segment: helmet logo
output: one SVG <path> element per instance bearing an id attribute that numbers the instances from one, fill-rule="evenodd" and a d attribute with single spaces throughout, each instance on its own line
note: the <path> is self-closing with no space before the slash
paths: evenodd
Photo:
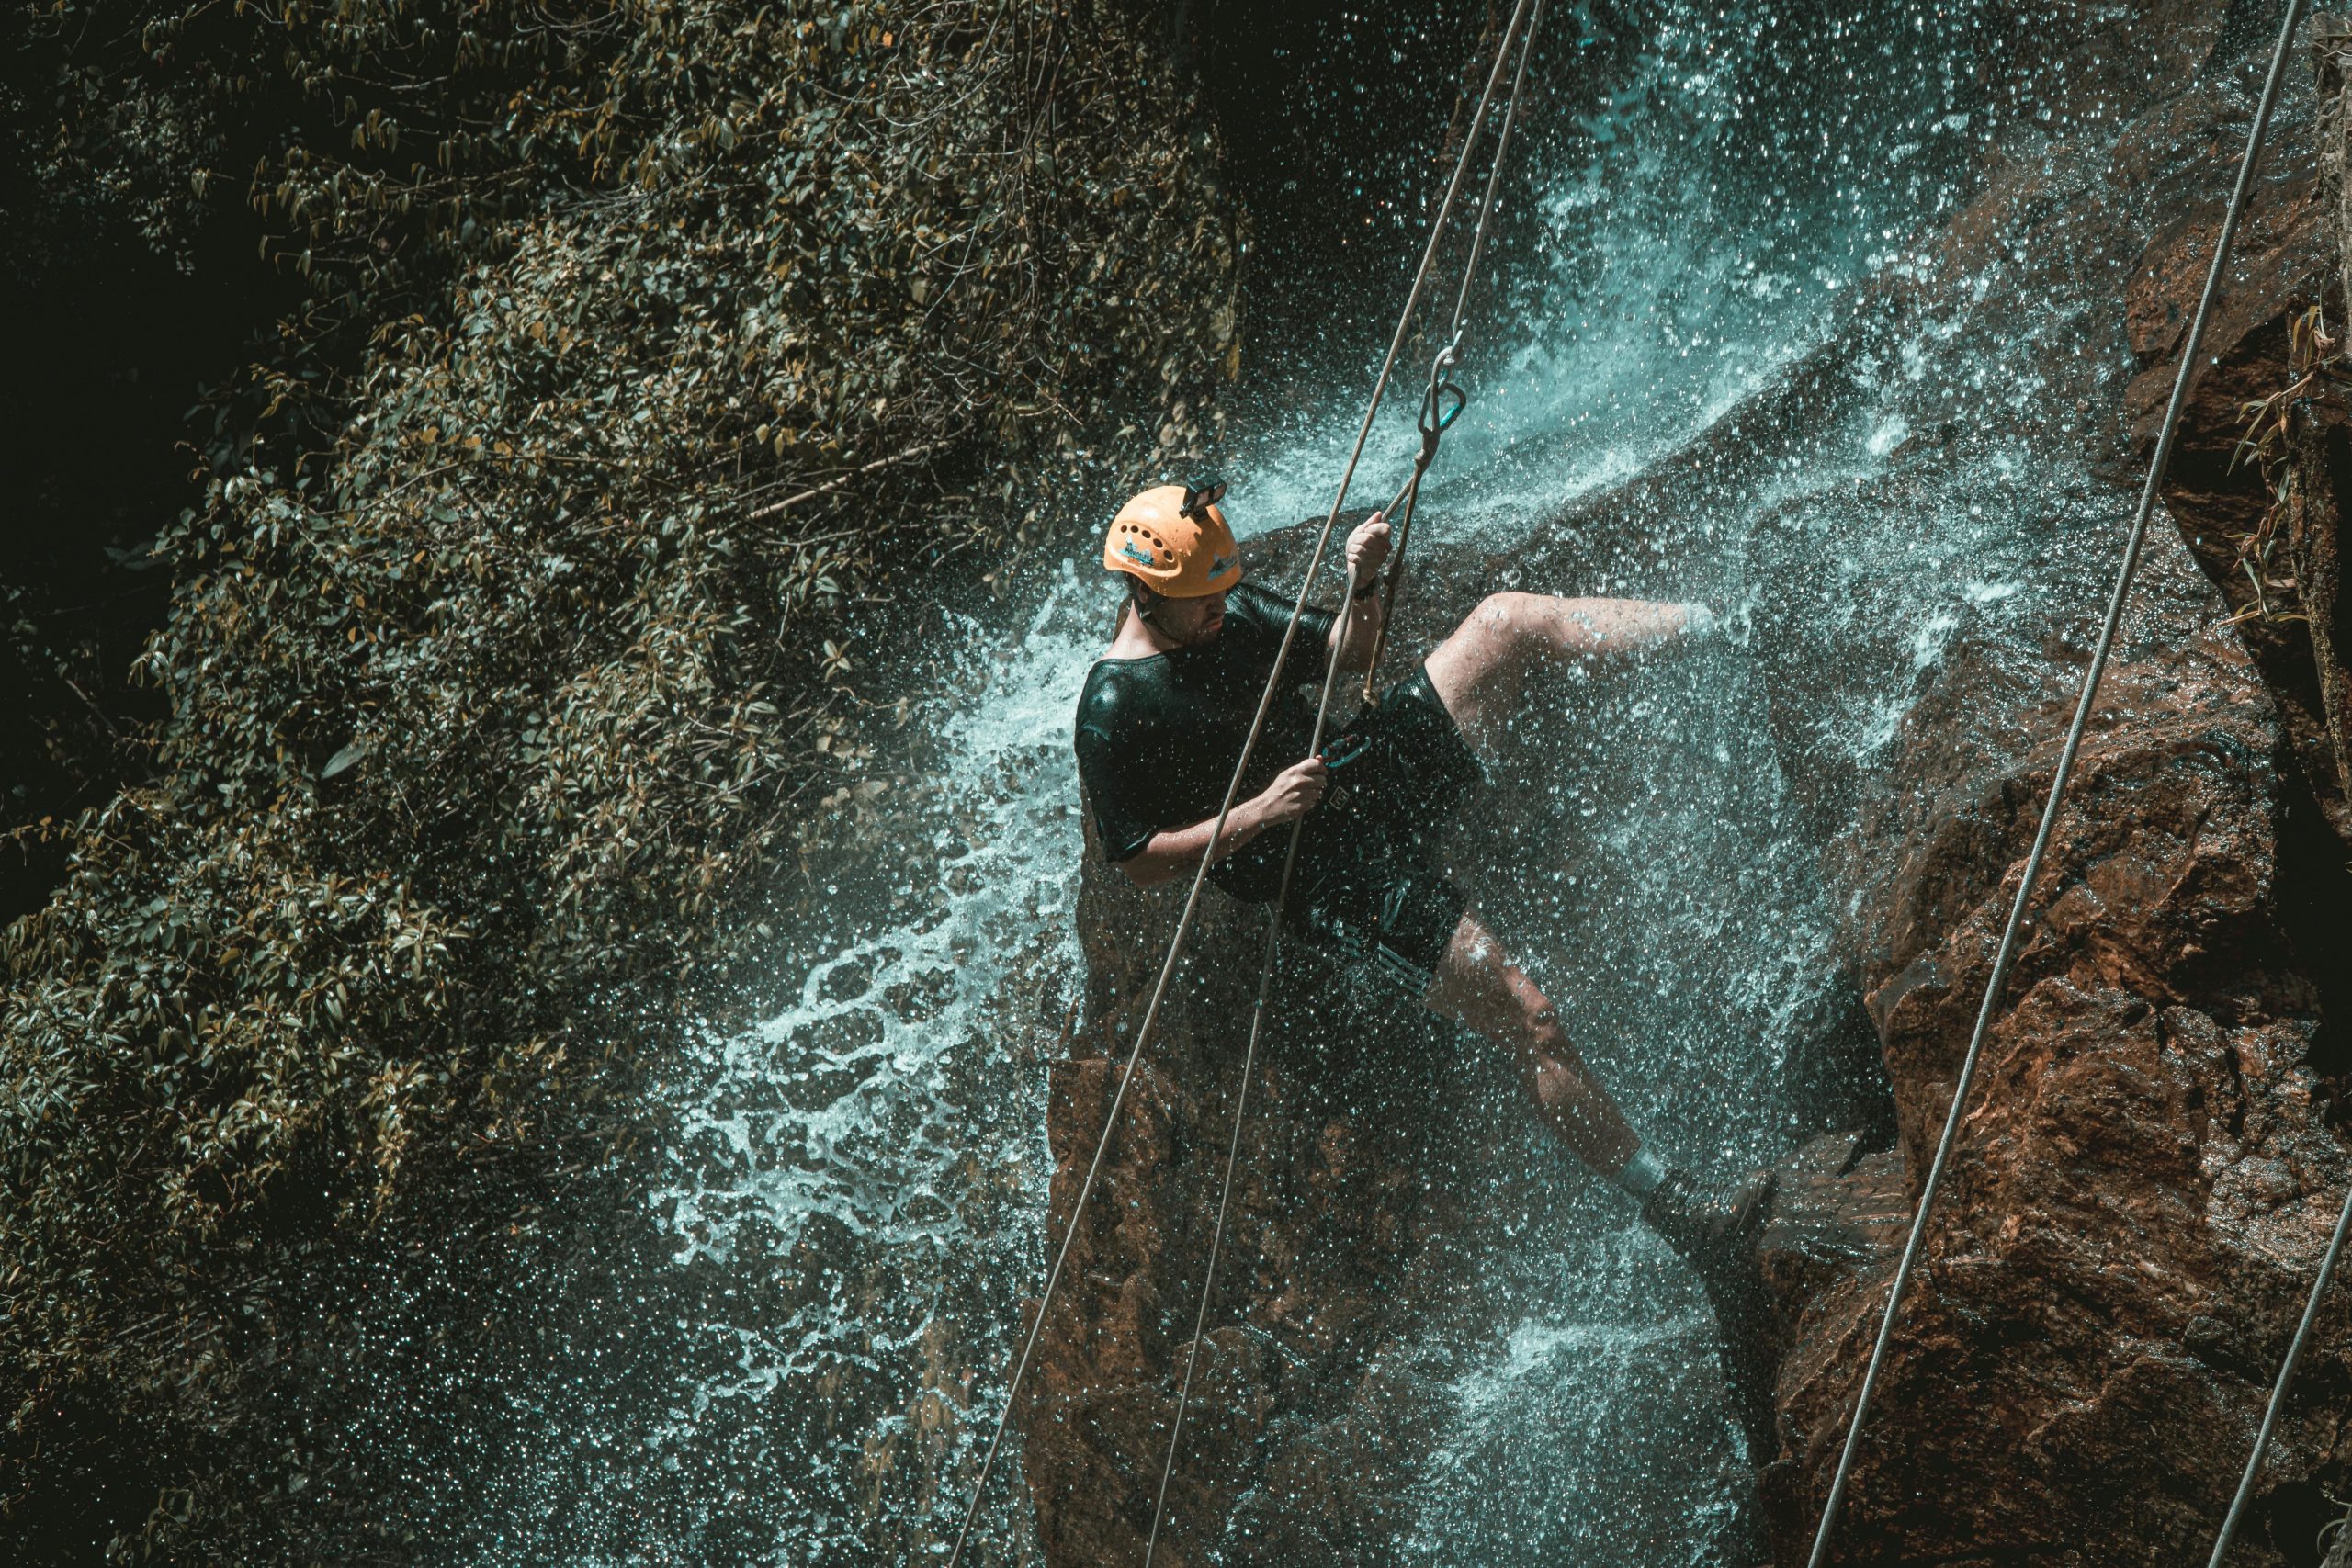
<path id="1" fill-rule="evenodd" d="M 1209 575 L 1213 578 L 1220 576 L 1236 566 L 1238 558 L 1231 556 L 1219 556 L 1213 558 Z"/>
<path id="2" fill-rule="evenodd" d="M 1119 547 L 1120 554 L 1145 566 L 1154 565 L 1154 558 L 1150 551 L 1141 548 L 1131 538 L 1122 540 Z"/>

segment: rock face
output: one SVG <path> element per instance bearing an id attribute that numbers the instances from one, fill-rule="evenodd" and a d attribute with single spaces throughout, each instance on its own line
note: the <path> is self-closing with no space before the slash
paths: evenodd
<path id="1" fill-rule="evenodd" d="M 2335 497 L 2352 491 L 2343 428 L 2315 417 L 2295 452 L 2301 585 L 2312 627 L 2233 624 L 2236 542 L 2267 510 L 2258 478 L 2228 467 L 2244 402 L 2286 383 L 2289 327 L 2336 265 L 2342 109 L 2318 120 L 2332 152 L 2319 168 L 2308 97 L 2283 118 L 2132 606 L 2032 904 L 2033 915 L 1879 1390 L 1831 1560 L 1851 1564 L 2107 1564 L 2202 1562 L 2352 1171 L 2345 1119 L 2352 914 Z M 1725 1538 L 1723 1560 L 1802 1563 L 2042 799 L 2217 215 L 2265 42 L 2219 3 L 2057 22 L 2030 100 L 2075 102 L 2093 130 L 1989 160 L 1972 200 L 1818 352 L 1686 451 L 1490 553 L 1431 557 L 1400 637 L 1426 642 L 1492 586 L 1577 581 L 1610 539 L 1668 546 L 1711 509 L 1762 512 L 1726 596 L 1742 603 L 1774 750 L 1801 807 L 1837 919 L 1829 953 L 1893 1102 L 1891 1135 L 1869 1135 L 1866 1096 L 1794 1137 L 1761 1256 L 1771 1301 L 1772 1453 L 1761 1455 L 1758 1539 Z M 1159 1562 L 1364 1564 L 1398 1561 L 1449 1397 L 1418 1329 L 1458 1314 L 1474 1200 L 1451 1173 L 1513 1148 L 1492 1107 L 1510 1086 L 1461 1065 L 1445 1033 L 1300 958 L 1279 988 L 1278 1051 L 1253 1081 L 1225 1276 Z M 1236 1089 L 1261 918 L 1214 899 L 1054 1304 L 1036 1393 L 1021 1411 L 1026 1473 L 1049 1562 L 1140 1562 Z M 1055 1233 L 1093 1149 L 1115 1064 L 1169 933 L 1175 900 L 1136 895 L 1090 856 L 1080 916 L 1093 1034 L 1054 1079 Z M 2233 1563 L 2315 1566 L 2352 1476 L 2352 1281 L 2329 1302 Z M 1910 434 L 1869 476 L 1774 500 L 1765 458 L 1813 463 L 1840 429 L 1894 428 L 1866 389 L 1928 326 L 1995 363 L 2030 358 L 2035 395 L 1974 403 L 1930 380 L 1894 395 Z M 1931 626 L 1919 623 L 1919 584 L 1962 570 L 1984 584 Z M 1996 526 L 1973 475 L 2035 468 Z M 1299 541 L 1274 536 L 1251 566 L 1283 577 Z M 1916 539 L 1888 544 L 1887 516 L 1917 519 Z M 1820 1052 L 1844 1049 L 1833 1018 L 1815 1032 Z"/>
<path id="2" fill-rule="evenodd" d="M 2033 926 L 2010 984 L 1858 1463 L 1838 1562 L 2186 1562 L 2217 1525 L 2352 1167 L 2333 1116 L 2316 990 L 2281 920 L 2283 729 L 2250 660 L 2225 633 L 2210 633 L 2165 658 L 2118 666 L 2054 839 Z M 1860 835 L 1902 845 L 1895 874 L 1868 889 L 1853 921 L 1860 975 L 1895 1089 L 1908 1193 L 1934 1145 L 2054 759 L 2054 743 L 1991 775 L 1900 795 Z M 1885 1240 L 1862 1290 L 1792 1289 L 1801 1317 L 1777 1390 L 1786 1442 L 1765 1486 L 1778 1560 L 1802 1562 L 1871 1338 L 1894 1242 Z M 2256 1540 L 2309 1540 L 2319 1481 L 2339 1475 L 2352 1303 L 2336 1302 L 2267 1474 L 2268 1505 L 2243 1561 L 2310 1561 L 2261 1555 Z M 1905 771 L 1935 775 L 1939 737 L 1924 724 L 1908 737 Z M 1884 1188 L 1858 1170 L 1850 1204 L 1883 1213 Z"/>
<path id="3" fill-rule="evenodd" d="M 2288 321 L 2320 297 L 2334 241 L 2320 185 L 2290 133 L 2274 150 L 2190 395 L 2178 460 L 2141 584 L 2033 903 L 2034 913 L 1872 1409 L 1833 1562 L 2165 1562 L 2203 1560 L 2352 1171 L 2342 1127 L 2346 909 L 2341 753 L 2325 724 L 2310 638 L 2292 626 L 2224 624 L 2248 599 L 2235 546 L 2267 506 L 2255 474 L 2229 469 L 2245 403 L 2288 384 Z M 1846 898 L 1845 954 L 1876 1025 L 1898 1110 L 1905 1209 L 1934 1146 L 2051 773 L 2089 627 L 2057 637 L 2058 668 L 2038 674 L 1974 626 L 1957 633 L 1825 859 Z M 1863 1235 L 1825 1282 L 1775 1272 L 1792 1336 L 1776 1390 L 1783 1445 L 1763 1484 L 1774 1560 L 1804 1562 L 1900 1240 L 1900 1229 Z M 2177 200 L 2187 182 L 2163 138 L 2222 108 L 2193 90 L 2126 130 L 2113 167 L 2145 178 L 2177 217 L 2150 236 L 2124 299 L 2124 333 L 2144 368 L 2125 389 L 2109 467 L 2120 483 L 2153 440 L 2220 211 Z M 2232 1562 L 2307 1562 L 2351 1461 L 2340 1423 L 2352 1385 L 2352 1303 L 2340 1292 L 2322 1314 L 2320 1335 Z M 1887 1172 L 1863 1165 L 1807 1203 L 1857 1218 L 1885 1213 Z M 2319 553 L 2334 537 L 2333 491 L 2313 481 L 2300 491 L 2299 547 Z M 2015 182 L 1996 180 L 1979 206 L 2015 212 Z M 2310 449 L 2342 441 L 2332 421 L 2314 420 Z M 2091 491 L 2081 503 L 2120 514 L 2129 500 Z M 1802 594 L 1785 603 L 1782 625 L 1810 612 Z"/>

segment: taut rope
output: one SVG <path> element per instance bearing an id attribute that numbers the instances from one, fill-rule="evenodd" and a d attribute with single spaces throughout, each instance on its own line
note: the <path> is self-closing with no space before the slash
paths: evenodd
<path id="1" fill-rule="evenodd" d="M 1097 1180 L 1145 1047 L 1157 1022 L 1174 971 L 1196 916 L 1202 890 L 1278 688 L 1277 684 L 1410 324 L 1417 310 L 1500 79 L 1509 44 L 1539 0 L 1518 0 L 1510 27 L 1464 141 L 1379 374 L 1330 512 L 1322 526 L 1265 686 L 1194 874 L 1177 927 L 1122 1071 L 1100 1136 L 1052 1263 L 1035 1316 L 1025 1337 L 946 1568 L 956 1568 L 970 1538 L 990 1475 L 1073 1242 Z M 1328 707 L 1332 676 L 1327 671 L 1323 700 Z"/>
<path id="2" fill-rule="evenodd" d="M 1410 476 L 1383 515 L 1396 516 L 1398 504 L 1404 508 L 1396 524 L 1396 543 L 1383 591 L 1383 618 L 1367 662 L 1362 691 L 1365 702 L 1373 699 L 1376 676 L 1389 632 L 1422 477 L 1436 455 L 1441 436 L 1459 415 L 1467 400 L 1444 376 L 1454 366 L 1464 329 L 1470 290 L 1487 240 L 1512 129 L 1524 87 L 1535 34 L 1540 29 L 1544 0 L 1537 0 L 1519 60 L 1469 256 L 1465 264 L 1447 333 L 1448 342 L 1433 360 L 1418 423 L 1423 443 Z M 1507 37 L 1498 55 L 1498 68 L 1510 40 Z M 1455 400 L 1450 412 L 1442 407 L 1449 393 Z"/>
<path id="3" fill-rule="evenodd" d="M 1227 1159 L 1224 1166 L 1211 1248 L 1156 1497 L 1143 1568 L 1151 1568 L 1205 1330 L 1205 1322 L 1213 1297 L 1246 1115 L 1248 1094 L 1273 980 L 1283 925 L 1305 823 L 1304 817 L 1295 820 L 1286 850 L 1282 878 L 1268 926 Z M 1475 147 L 1489 103 L 1523 16 L 1527 21 L 1511 94 L 1499 130 L 1495 158 L 1457 296 L 1450 343 L 1433 363 L 1419 417 L 1423 446 L 1400 495 L 1406 506 L 1402 528 L 1409 530 L 1412 505 L 1423 476 L 1437 451 L 1440 436 L 1463 405 L 1457 400 L 1451 413 L 1440 414 L 1443 371 L 1453 364 L 1460 340 L 1463 315 L 1494 210 L 1501 169 L 1544 1 L 1535 0 L 1532 10 L 1522 4 L 1499 45 L 1485 94 L 1465 141 L 1440 225 L 1450 212 L 1453 193 Z M 1339 669 L 1339 652 L 1345 647 L 1356 601 L 1357 573 L 1351 567 L 1335 642 L 1328 658 L 1308 751 L 1313 756 L 1321 750 Z M 1366 667 L 1367 695 L 1386 630 L 1385 611 Z M 1343 502 L 1348 481 L 1344 478 L 1325 533 L 1327 537 Z M 1418 288 L 1397 331 L 1399 344 L 1418 298 Z M 1393 602 L 1396 578 L 1392 570 L 1387 587 L 1388 600 Z M 1401 553 L 1405 534 L 1400 530 L 1396 548 Z"/>
<path id="4" fill-rule="evenodd" d="M 2346 1198 L 2294 1335 L 2275 1382 L 2255 1444 L 2229 1510 L 2218 1534 L 2209 1562 L 2209 1568 L 2220 1568 L 2256 1483 L 2293 1377 L 2311 1335 L 2322 1298 L 2352 1229 L 2352 1190 L 2347 1190 Z"/>
<path id="5" fill-rule="evenodd" d="M 1894 1280 L 1809 1558 L 1809 1568 L 1822 1568 L 1844 1498 L 1869 1406 L 1961 1122 L 1989 1029 L 2004 997 L 2026 914 L 2138 566 L 2213 301 L 2220 287 L 2272 113 L 2304 0 L 2290 1 L 2194 319 L 2181 349 L 2176 378 L 2100 630 L 2016 896 L 2007 918 L 1977 1019 L 1952 1091 L 1951 1105 Z"/>

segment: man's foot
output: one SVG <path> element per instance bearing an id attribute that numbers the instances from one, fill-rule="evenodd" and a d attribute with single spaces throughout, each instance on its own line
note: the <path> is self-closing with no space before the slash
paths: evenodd
<path id="1" fill-rule="evenodd" d="M 1772 1171 L 1758 1171 L 1735 1187 L 1703 1190 L 1688 1172 L 1679 1168 L 1669 1168 L 1663 1180 L 1643 1205 L 1641 1218 L 1712 1285 L 1722 1276 L 1736 1277 L 1752 1271 L 1754 1249 L 1777 1180 Z"/>
<path id="2" fill-rule="evenodd" d="M 1721 1340 L 1723 1371 L 1755 1464 L 1767 1463 L 1778 1449 L 1770 1383 L 1778 1354 L 1757 1247 L 1777 1182 L 1773 1172 L 1758 1171 L 1734 1186 L 1704 1190 L 1687 1171 L 1672 1168 L 1642 1207 L 1642 1219 L 1693 1268 L 1714 1311 Z"/>

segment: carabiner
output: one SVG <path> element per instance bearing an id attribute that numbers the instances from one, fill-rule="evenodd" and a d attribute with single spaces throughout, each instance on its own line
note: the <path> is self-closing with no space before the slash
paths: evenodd
<path id="1" fill-rule="evenodd" d="M 1432 386 L 1425 403 L 1419 427 L 1424 434 L 1442 434 L 1456 421 L 1466 407 L 1466 393 L 1458 386 L 1449 381 L 1442 381 Z M 1442 399 L 1450 395 L 1453 400 L 1452 407 L 1438 413 Z"/>
<path id="2" fill-rule="evenodd" d="M 1357 730 L 1350 729 L 1342 732 L 1327 742 L 1320 755 L 1328 769 L 1336 772 L 1361 759 L 1370 748 L 1370 737 Z"/>

